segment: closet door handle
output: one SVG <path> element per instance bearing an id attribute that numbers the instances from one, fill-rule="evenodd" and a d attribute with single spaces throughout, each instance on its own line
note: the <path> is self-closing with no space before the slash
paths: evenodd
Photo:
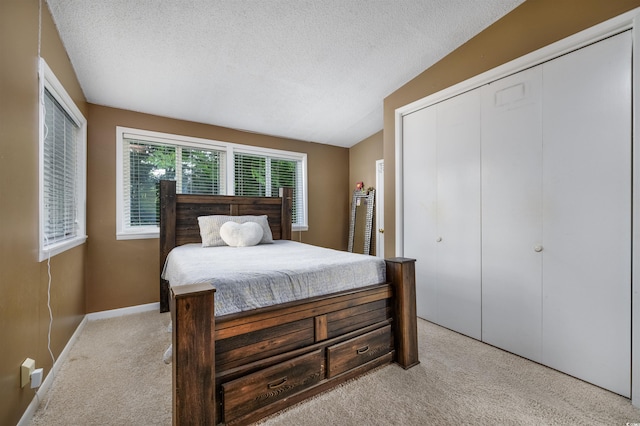
<path id="1" fill-rule="evenodd" d="M 541 252 L 543 251 L 543 247 L 540 245 L 535 245 L 534 247 L 534 251 L 537 252 Z"/>
<path id="2" fill-rule="evenodd" d="M 442 241 L 442 237 L 437 237 L 436 240 L 436 242 L 441 242 Z"/>

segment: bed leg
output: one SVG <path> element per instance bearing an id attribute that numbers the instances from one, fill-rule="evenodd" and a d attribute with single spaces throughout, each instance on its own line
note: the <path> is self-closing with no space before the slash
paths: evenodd
<path id="1" fill-rule="evenodd" d="M 394 292 L 396 319 L 394 327 L 394 331 L 396 352 L 396 362 L 404 368 L 407 369 L 419 364 L 418 353 L 417 330 L 416 294 L 415 277 L 415 259 L 401 258 L 386 259 L 387 273 L 387 280 L 391 281 L 394 287 Z"/>
<path id="2" fill-rule="evenodd" d="M 172 422 L 174 426 L 193 425 L 216 425 L 215 360 L 215 344 L 214 287 L 207 285 L 186 285 L 172 288 L 171 307 L 172 324 L 173 328 L 172 337 L 173 352 L 172 373 L 173 390 L 172 394 L 173 408 Z"/>
<path id="3" fill-rule="evenodd" d="M 170 309 L 169 303 L 170 298 L 169 285 L 168 281 L 160 279 L 160 313 L 168 312 Z"/>

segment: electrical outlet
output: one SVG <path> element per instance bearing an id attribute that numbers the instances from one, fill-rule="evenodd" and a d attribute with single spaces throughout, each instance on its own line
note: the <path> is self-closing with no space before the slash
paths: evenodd
<path id="1" fill-rule="evenodd" d="M 31 375 L 35 369 L 35 362 L 32 358 L 28 358 L 21 364 L 21 387 L 25 387 L 31 380 Z"/>

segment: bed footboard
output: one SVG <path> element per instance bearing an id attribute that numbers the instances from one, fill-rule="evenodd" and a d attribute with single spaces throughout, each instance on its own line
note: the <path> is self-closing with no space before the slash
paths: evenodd
<path id="1" fill-rule="evenodd" d="M 387 260 L 387 283 L 327 296 L 260 309 L 250 313 L 234 314 L 215 319 L 214 312 L 215 289 L 208 285 L 181 286 L 171 289 L 171 307 L 173 326 L 173 425 L 230 424 L 248 424 L 394 360 L 405 369 L 418 364 L 417 327 L 415 300 L 415 268 L 413 259 L 395 258 Z"/>
<path id="2" fill-rule="evenodd" d="M 394 299 L 395 307 L 395 334 L 396 362 L 404 368 L 407 369 L 419 363 L 418 356 L 417 325 L 416 295 L 415 274 L 415 259 L 403 258 L 391 258 L 386 260 L 386 273 L 387 279 L 393 283 L 395 291 Z"/>
<path id="3" fill-rule="evenodd" d="M 174 425 L 211 425 L 216 424 L 211 420 L 216 418 L 215 377 L 215 331 L 214 298 L 215 290 L 211 285 L 199 284 L 174 287 L 171 291 L 172 343 L 173 352 L 172 373 L 173 388 L 172 393 L 173 408 L 172 421 Z"/>

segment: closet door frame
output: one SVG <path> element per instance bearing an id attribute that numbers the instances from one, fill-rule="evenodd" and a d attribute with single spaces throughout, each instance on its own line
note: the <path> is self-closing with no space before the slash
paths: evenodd
<path id="1" fill-rule="evenodd" d="M 403 190 L 402 183 L 403 169 L 402 123 L 403 116 L 419 109 L 430 106 L 461 93 L 471 90 L 499 79 L 537 65 L 626 30 L 632 30 L 633 55 L 632 60 L 632 78 L 633 82 L 632 93 L 632 126 L 633 130 L 632 139 L 633 154 L 632 161 L 633 186 L 632 203 L 632 251 L 631 314 L 632 322 L 631 353 L 631 401 L 634 406 L 640 407 L 640 256 L 634 255 L 640 251 L 640 168 L 640 138 L 636 129 L 640 121 L 640 84 L 635 83 L 640 81 L 640 7 L 559 41 L 426 97 L 395 110 L 395 201 L 396 219 L 395 227 L 396 233 L 395 250 L 396 256 L 403 256 Z"/>

